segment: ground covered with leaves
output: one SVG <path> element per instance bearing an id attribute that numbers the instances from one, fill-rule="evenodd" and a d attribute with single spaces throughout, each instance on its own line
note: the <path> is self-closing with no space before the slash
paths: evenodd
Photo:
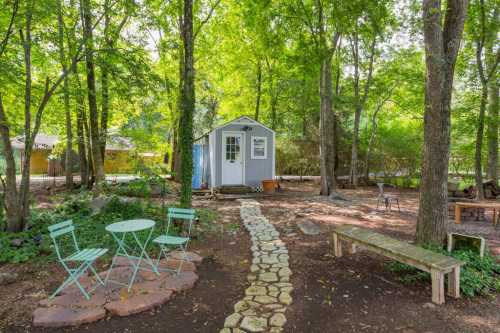
<path id="1" fill-rule="evenodd" d="M 263 213 L 278 230 L 289 251 L 294 289 L 292 304 L 287 311 L 286 332 L 500 332 L 500 298 L 495 290 L 498 276 L 495 262 L 476 262 L 477 273 L 492 269 L 494 280 L 488 282 L 486 276 L 463 275 L 462 287 L 469 285 L 480 296 L 472 297 L 462 290 L 463 298 L 458 300 L 447 298 L 445 306 L 436 306 L 430 303 L 431 295 L 430 284 L 426 275 L 365 251 L 336 260 L 332 255 L 329 230 L 336 225 L 348 223 L 357 224 L 400 239 L 411 241 L 415 230 L 417 192 L 409 190 L 397 193 L 401 196 L 401 211 L 384 212 L 376 210 L 376 188 L 366 188 L 340 191 L 349 201 L 333 201 L 317 196 L 318 185 L 307 183 L 283 183 L 283 192 L 277 196 L 257 198 L 261 205 Z M 178 332 L 217 332 L 223 327 L 225 318 L 233 312 L 233 306 L 244 294 L 251 262 L 250 241 L 247 233 L 243 230 L 239 216 L 239 201 L 216 201 L 198 196 L 193 202 L 199 213 L 200 222 L 190 249 L 198 252 L 205 258 L 198 271 L 200 279 L 194 289 L 176 296 L 171 302 L 153 311 L 124 318 L 112 318 L 88 325 L 60 330 L 71 332 L 160 332 L 172 330 Z M 0 288 L 0 332 L 39 332 L 31 326 L 31 314 L 38 301 L 44 298 L 62 282 L 66 274 L 54 260 L 53 252 L 44 230 L 48 225 L 70 217 L 77 226 L 77 235 L 83 246 L 98 244 L 114 249 L 115 245 L 104 231 L 104 226 L 117 220 L 142 216 L 163 222 L 163 206 L 158 198 L 126 199 L 112 196 L 98 213 L 93 212 L 86 192 L 70 196 L 60 194 L 47 200 L 35 214 L 33 226 L 23 237 L 23 247 L 11 247 L 11 255 L 3 257 L 0 272 L 16 272 L 20 277 L 14 282 Z M 462 223 L 467 228 L 474 228 L 487 238 L 489 247 L 494 249 L 498 242 L 498 233 L 489 223 L 472 220 Z M 319 227 L 318 235 L 305 235 L 298 226 L 303 221 L 310 221 Z M 173 194 L 166 199 L 165 206 L 175 205 L 177 197 Z M 104 269 L 111 258 L 106 258 L 99 263 L 99 269 Z M 35 242 L 34 237 L 40 234 L 42 241 Z"/>

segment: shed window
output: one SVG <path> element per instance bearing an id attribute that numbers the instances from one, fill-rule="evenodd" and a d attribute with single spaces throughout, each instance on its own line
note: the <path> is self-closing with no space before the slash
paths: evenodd
<path id="1" fill-rule="evenodd" d="M 262 137 L 252 136 L 251 147 L 251 158 L 254 159 L 267 159 L 267 139 L 266 137 Z"/>
<path id="2" fill-rule="evenodd" d="M 226 138 L 226 160 L 233 162 L 238 159 L 239 159 L 240 151 L 240 137 L 229 136 L 227 137 Z"/>

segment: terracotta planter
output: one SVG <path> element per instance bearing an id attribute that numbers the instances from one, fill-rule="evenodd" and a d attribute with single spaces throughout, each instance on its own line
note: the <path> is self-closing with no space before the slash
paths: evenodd
<path id="1" fill-rule="evenodd" d="M 263 191 L 266 193 L 274 193 L 277 186 L 277 181 L 275 180 L 264 180 L 262 181 Z"/>

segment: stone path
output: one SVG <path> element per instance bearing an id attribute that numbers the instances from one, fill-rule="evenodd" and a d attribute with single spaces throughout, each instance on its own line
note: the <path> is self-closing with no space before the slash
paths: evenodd
<path id="1" fill-rule="evenodd" d="M 181 273 L 177 275 L 165 272 L 161 272 L 159 276 L 152 272 L 140 270 L 131 291 L 126 287 L 109 282 L 105 287 L 99 287 L 92 294 L 90 300 L 86 300 L 74 284 L 62 291 L 60 296 L 50 299 L 46 299 L 39 302 L 38 307 L 33 314 L 33 325 L 37 327 L 55 327 L 74 326 L 93 322 L 109 316 L 125 316 L 146 311 L 163 304 L 170 300 L 174 294 L 194 287 L 199 275 L 195 273 L 196 265 L 202 261 L 201 257 L 194 253 L 188 253 L 191 262 L 184 262 Z M 119 258 L 116 262 L 110 278 L 127 284 L 133 270 L 126 258 Z M 173 253 L 167 263 L 160 261 L 160 267 L 173 269 L 177 268 L 181 257 L 179 253 Z M 79 280 L 85 288 L 95 284 L 95 279 L 90 276 L 84 276 Z M 107 271 L 99 273 L 102 279 L 106 276 Z"/>
<path id="2" fill-rule="evenodd" d="M 290 279 L 291 271 L 289 267 L 288 252 L 284 243 L 279 238 L 279 233 L 261 213 L 259 203 L 254 200 L 239 200 L 241 203 L 240 214 L 244 224 L 251 236 L 253 259 L 250 273 L 247 278 L 251 284 L 245 291 L 245 297 L 234 305 L 234 313 L 227 317 L 220 333 L 255 332 L 282 332 L 286 322 L 285 311 L 292 302 L 291 293 L 293 289 Z"/>

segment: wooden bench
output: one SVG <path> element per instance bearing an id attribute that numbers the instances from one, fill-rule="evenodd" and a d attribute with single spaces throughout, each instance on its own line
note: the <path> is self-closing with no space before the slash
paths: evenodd
<path id="1" fill-rule="evenodd" d="M 493 218 L 492 222 L 496 228 L 499 218 L 500 207 L 500 203 L 488 202 L 455 202 L 455 223 L 460 225 L 461 221 L 462 209 L 465 208 L 491 209 L 493 210 Z"/>
<path id="2" fill-rule="evenodd" d="M 366 229 L 351 225 L 344 225 L 335 228 L 333 232 L 333 238 L 334 254 L 337 258 L 342 256 L 342 250 L 341 241 L 348 243 L 348 252 L 352 254 L 356 253 L 356 246 L 359 245 L 368 250 L 427 272 L 431 273 L 432 287 L 432 301 L 437 304 L 442 304 L 445 302 L 444 287 L 444 275 L 448 274 L 448 295 L 456 298 L 460 298 L 460 268 L 464 263 L 451 257 L 447 256 L 419 247 L 410 244 Z"/>

